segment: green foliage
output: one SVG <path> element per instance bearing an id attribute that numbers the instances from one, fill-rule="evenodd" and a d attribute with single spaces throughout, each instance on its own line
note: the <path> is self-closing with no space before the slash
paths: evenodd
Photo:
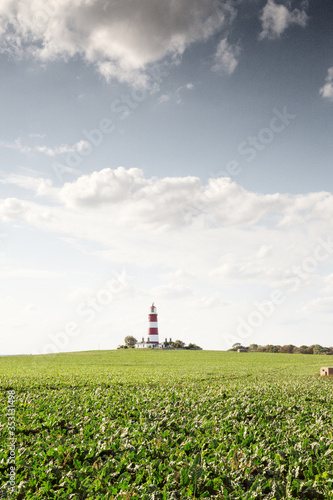
<path id="1" fill-rule="evenodd" d="M 201 350 L 202 348 L 195 344 L 191 343 L 189 343 L 186 347 L 185 345 L 185 349 L 192 350 Z"/>
<path id="2" fill-rule="evenodd" d="M 244 347 L 239 343 L 235 343 L 229 351 L 236 351 L 241 350 L 242 352 L 246 351 L 255 352 L 278 353 L 290 353 L 313 354 L 317 355 L 322 354 L 333 355 L 333 347 L 323 347 L 319 345 L 314 345 L 308 346 L 304 345 L 297 347 L 291 344 L 282 346 L 278 345 L 268 345 L 264 346 L 251 343 L 249 347 Z"/>
<path id="3" fill-rule="evenodd" d="M 202 350 L 202 348 L 197 345 L 193 343 L 189 343 L 187 346 L 184 341 L 178 340 L 174 341 L 165 341 L 164 344 L 164 348 L 171 349 L 177 349 L 196 350 Z"/>
<path id="4" fill-rule="evenodd" d="M 1 406 L 6 407 L 8 389 L 16 390 L 17 494 L 11 497 L 20 500 L 74 499 L 153 500 L 231 499 L 235 500 L 296 498 L 303 499 L 332 499 L 333 480 L 332 461 L 333 452 L 332 379 L 317 377 L 322 356 L 293 356 L 289 354 L 249 353 L 243 356 L 233 352 L 138 350 L 104 351 L 52 355 L 0 358 Z M 8 451 L 5 412 L 2 412 L 0 466 L 2 476 L 6 481 Z"/>
<path id="5" fill-rule="evenodd" d="M 131 347 L 132 347 L 137 343 L 137 339 L 133 336 L 129 335 L 125 337 L 124 341 L 126 346 Z"/>
<path id="6" fill-rule="evenodd" d="M 184 342 L 180 340 L 177 340 L 171 343 L 171 347 L 178 349 L 181 349 L 185 347 L 185 343 Z"/>

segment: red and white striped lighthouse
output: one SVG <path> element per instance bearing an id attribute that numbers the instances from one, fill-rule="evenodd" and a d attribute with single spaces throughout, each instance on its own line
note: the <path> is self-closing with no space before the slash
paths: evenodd
<path id="1" fill-rule="evenodd" d="M 152 342 L 155 344 L 159 344 L 158 322 L 157 316 L 157 310 L 153 302 L 150 308 L 150 312 L 148 316 L 149 321 L 148 334 L 148 341 Z"/>

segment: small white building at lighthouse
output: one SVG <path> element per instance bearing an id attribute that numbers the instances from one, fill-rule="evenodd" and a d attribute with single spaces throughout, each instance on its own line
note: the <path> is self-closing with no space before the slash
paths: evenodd
<path id="1" fill-rule="evenodd" d="M 160 344 L 159 340 L 158 323 L 158 317 L 157 310 L 153 302 L 149 312 L 148 319 L 148 333 L 146 342 L 142 337 L 142 341 L 135 344 L 135 348 L 163 348 L 165 344 Z"/>

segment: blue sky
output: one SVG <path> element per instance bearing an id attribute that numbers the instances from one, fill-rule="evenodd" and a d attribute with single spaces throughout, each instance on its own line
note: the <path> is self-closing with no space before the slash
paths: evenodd
<path id="1" fill-rule="evenodd" d="M 0 93 L 2 116 L 0 123 L 0 242 L 1 270 L 1 353 L 33 353 L 117 347 L 128 333 L 140 338 L 146 335 L 148 306 L 155 300 L 159 312 L 160 335 L 195 342 L 207 349 L 227 349 L 234 343 L 331 344 L 330 328 L 333 302 L 332 233 L 332 122 L 333 103 L 332 4 L 328 1 L 249 1 L 183 0 L 179 2 L 140 1 L 140 9 L 133 0 L 77 2 L 62 0 L 35 1 L 28 6 L 24 1 L 9 0 L 0 7 Z"/>

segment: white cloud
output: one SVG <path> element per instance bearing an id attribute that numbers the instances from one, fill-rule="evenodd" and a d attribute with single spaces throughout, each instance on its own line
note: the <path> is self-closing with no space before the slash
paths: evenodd
<path id="1" fill-rule="evenodd" d="M 81 152 L 86 150 L 89 149 L 90 145 L 87 141 L 83 140 L 81 140 L 74 144 L 75 145 L 70 146 L 66 144 L 63 144 L 54 148 L 52 148 L 44 146 L 35 146 L 33 149 L 34 151 L 42 153 L 48 156 L 54 156 L 71 152 Z"/>
<path id="2" fill-rule="evenodd" d="M 53 214 L 60 210 L 74 213 L 78 210 L 87 209 L 111 218 L 114 225 L 133 228 L 148 227 L 161 230 L 169 230 L 174 228 L 199 225 L 204 228 L 215 228 L 233 226 L 252 226 L 259 222 L 267 226 L 288 227 L 297 226 L 300 221 L 320 220 L 324 223 L 331 221 L 333 216 L 333 194 L 326 192 L 292 195 L 278 193 L 265 195 L 249 192 L 229 178 L 209 179 L 205 186 L 199 178 L 194 176 L 182 177 L 146 178 L 141 169 L 120 167 L 114 170 L 107 168 L 80 177 L 74 181 L 65 183 L 61 188 L 53 187 L 51 181 L 33 177 L 13 175 L 3 179 L 2 183 L 9 183 L 34 191 L 37 195 L 49 196 L 59 204 L 58 210 L 54 209 Z M 0 202 L 0 215 L 4 218 L 19 218 L 24 214 L 50 220 L 50 212 L 45 206 L 13 198 L 8 198 Z M 261 258 L 270 249 L 261 248 Z"/>
<path id="3" fill-rule="evenodd" d="M 0 183 L 5 184 L 11 184 L 15 185 L 24 189 L 30 190 L 35 192 L 37 196 L 47 195 L 51 195 L 52 191 L 52 184 L 51 180 L 39 177 L 35 177 L 17 174 L 11 174 L 1 179 L 0 178 Z"/>
<path id="4" fill-rule="evenodd" d="M 35 313 L 38 309 L 38 307 L 33 303 L 28 303 L 23 309 L 23 313 Z"/>
<path id="5" fill-rule="evenodd" d="M 212 271 L 211 275 L 221 277 L 235 282 L 238 281 L 242 282 L 246 281 L 258 283 L 270 284 L 275 280 L 280 279 L 283 275 L 285 271 L 284 267 L 277 268 L 268 263 L 264 266 L 259 263 L 257 257 L 250 256 L 240 259 L 234 255 L 230 262 L 225 262 L 218 268 Z"/>
<path id="6" fill-rule="evenodd" d="M 289 11 L 285 5 L 275 3 L 274 0 L 269 0 L 262 11 L 260 18 L 262 25 L 262 30 L 259 36 L 259 39 L 269 38 L 270 39 L 278 38 L 291 24 L 296 24 L 302 27 L 305 27 L 308 19 L 307 13 L 303 10 L 295 9 L 293 11 Z"/>
<path id="7" fill-rule="evenodd" d="M 188 272 L 183 269 L 177 269 L 177 270 L 166 273 L 159 274 L 159 278 L 163 281 L 162 285 L 152 288 L 149 292 L 152 297 L 156 298 L 156 300 L 163 299 L 169 299 L 171 300 L 188 297 L 192 297 L 194 295 L 194 291 L 188 284 L 189 281 L 193 282 L 193 277 L 191 273 Z"/>
<path id="8" fill-rule="evenodd" d="M 259 249 L 257 255 L 260 259 L 263 259 L 271 254 L 273 246 L 271 245 L 262 245 Z"/>
<path id="9" fill-rule="evenodd" d="M 178 270 L 174 271 L 160 275 L 161 278 L 168 282 L 174 283 L 187 281 L 192 278 L 191 274 L 188 273 L 181 269 L 176 269 Z"/>
<path id="10" fill-rule="evenodd" d="M 0 216 L 3 221 L 8 221 L 12 219 L 17 219 L 22 217 L 26 214 L 27 207 L 26 203 L 22 201 L 15 198 L 7 198 L 0 201 Z"/>
<path id="11" fill-rule="evenodd" d="M 202 309 L 220 308 L 223 307 L 230 305 L 230 302 L 224 299 L 217 293 L 215 293 L 215 294 L 207 296 L 199 297 L 200 298 L 191 299 L 190 304 L 192 307 Z"/>
<path id="12" fill-rule="evenodd" d="M 157 287 L 152 288 L 150 291 L 151 296 L 157 300 L 162 299 L 170 299 L 172 300 L 192 296 L 194 292 L 191 288 L 185 285 L 181 284 L 165 284 Z"/>
<path id="13" fill-rule="evenodd" d="M 32 150 L 32 148 L 28 146 L 26 146 L 22 144 L 20 139 L 16 139 L 14 142 L 10 142 L 0 141 L 0 147 L 10 149 L 17 150 L 21 153 L 30 153 Z"/>
<path id="14" fill-rule="evenodd" d="M 28 135 L 30 136 L 28 137 L 34 138 L 41 139 L 45 137 L 47 135 L 43 134 L 37 133 L 32 133 Z"/>
<path id="15" fill-rule="evenodd" d="M 322 293 L 329 294 L 333 294 L 333 273 L 326 275 L 325 277 L 324 275 L 322 282 L 323 282 L 323 286 L 321 290 Z"/>
<path id="16" fill-rule="evenodd" d="M 37 145 L 31 146 L 23 145 L 20 139 L 17 139 L 13 142 L 8 142 L 0 141 L 0 147 L 16 150 L 23 154 L 31 153 L 35 152 L 44 154 L 48 156 L 54 157 L 54 156 L 71 152 L 82 152 L 90 147 L 90 145 L 87 141 L 81 140 L 71 146 L 64 144 L 52 148 L 50 147 Z"/>
<path id="17" fill-rule="evenodd" d="M 44 231 L 71 238 L 67 243 L 77 251 L 85 253 L 80 246 L 75 247 L 75 241 L 90 241 L 96 244 L 90 253 L 104 260 L 143 267 L 162 266 L 157 272 L 162 283 L 156 291 L 161 297 L 182 296 L 197 294 L 193 285 L 198 280 L 216 284 L 253 284 L 269 287 L 287 288 L 290 292 L 313 285 L 317 287 L 319 279 L 316 266 L 315 272 L 309 274 L 308 279 L 297 279 L 292 267 L 302 265 L 303 260 L 311 256 L 318 237 L 322 237 L 330 226 L 333 214 L 333 196 L 329 193 L 315 193 L 292 196 L 283 194 L 263 195 L 247 191 L 228 178 L 211 179 L 204 185 L 197 177 L 146 178 L 140 169 L 120 167 L 114 170 L 106 169 L 83 176 L 58 188 L 38 178 L 11 176 L 8 181 L 44 196 L 33 201 L 9 198 L 0 201 L 0 221 L 16 224 L 26 224 Z M 286 217 L 289 222 L 282 225 Z"/>
<path id="18" fill-rule="evenodd" d="M 232 45 L 228 43 L 227 38 L 223 38 L 219 43 L 217 47 L 214 59 L 214 64 L 212 70 L 217 72 L 221 71 L 226 73 L 230 75 L 234 72 L 238 64 L 238 60 L 241 50 L 239 45 Z"/>
<path id="19" fill-rule="evenodd" d="M 181 104 L 182 100 L 181 93 L 187 90 L 193 90 L 195 87 L 193 83 L 186 83 L 188 84 L 179 87 L 173 92 L 169 92 L 161 95 L 158 101 L 160 104 L 171 100 L 175 101 L 177 104 Z"/>
<path id="20" fill-rule="evenodd" d="M 64 275 L 61 273 L 52 271 L 37 269 L 28 269 L 24 268 L 22 269 L 4 269 L 0 271 L 0 278 L 18 278 L 23 279 L 21 278 L 34 279 L 47 279 L 45 280 L 54 279 L 59 279 Z"/>
<path id="21" fill-rule="evenodd" d="M 333 298 L 332 296 L 329 296 L 325 297 L 321 297 L 313 300 L 307 303 L 300 311 L 306 314 L 312 315 L 313 314 L 329 314 L 333 313 Z"/>
<path id="22" fill-rule="evenodd" d="M 0 50 L 19 57 L 32 56 L 42 61 L 47 61 L 61 58 L 65 60 L 76 55 L 82 56 L 88 63 L 92 63 L 107 79 L 116 78 L 121 81 L 142 85 L 147 83 L 147 66 L 160 61 L 168 55 L 174 60 L 178 60 L 188 46 L 194 42 L 207 39 L 234 17 L 234 9 L 228 4 L 218 3 L 214 0 L 184 0 L 180 2 L 162 2 L 158 0 L 141 0 L 139 7 L 135 0 L 98 0 L 92 1 L 80 0 L 72 1 L 36 0 L 28 3 L 24 0 L 8 0 L 1 3 L 0 12 Z"/>
<path id="23" fill-rule="evenodd" d="M 158 100 L 159 103 L 163 103 L 169 101 L 170 99 L 170 95 L 168 94 L 162 94 Z"/>
<path id="24" fill-rule="evenodd" d="M 94 296 L 96 292 L 93 288 L 89 287 L 85 287 L 79 286 L 81 287 L 71 287 L 68 293 L 67 298 L 69 302 L 82 302 Z"/>
<path id="25" fill-rule="evenodd" d="M 323 98 L 327 99 L 332 102 L 333 102 L 333 67 L 332 67 L 328 69 L 328 74 L 327 76 L 325 85 L 320 89 L 320 94 L 321 94 Z"/>
<path id="26" fill-rule="evenodd" d="M 305 221 L 318 217 L 318 220 L 323 220 L 328 221 L 333 215 L 333 197 L 332 193 L 326 192 L 315 192 L 302 195 L 292 196 L 293 203 L 290 203 L 284 212 L 284 215 L 279 224 L 279 227 L 296 225 Z"/>
<path id="27" fill-rule="evenodd" d="M 89 175 L 84 175 L 78 178 L 76 182 L 66 183 L 60 192 L 61 199 L 67 204 L 81 206 L 97 206 L 105 203 L 110 204 L 121 202 L 127 200 L 129 203 L 134 195 L 148 185 L 148 181 L 143 176 L 143 172 L 139 169 L 135 168 L 127 169 L 120 167 L 115 170 L 107 168 Z"/>
<path id="28" fill-rule="evenodd" d="M 34 226 L 47 228 L 55 222 L 54 211 L 50 205 L 40 205 L 37 203 L 32 202 L 15 198 L 6 198 L 0 201 L 0 220 L 7 222 L 13 221 L 25 222 Z"/>
<path id="29" fill-rule="evenodd" d="M 285 207 L 294 205 L 287 195 L 258 195 L 248 192 L 229 178 L 210 179 L 207 185 L 203 186 L 199 178 L 190 176 L 158 179 L 146 179 L 140 169 L 134 168 L 127 170 L 121 166 L 115 170 L 107 168 L 89 175 L 83 175 L 74 182 L 66 183 L 59 192 L 59 197 L 65 205 L 75 207 L 109 207 L 115 217 L 122 223 L 127 223 L 133 226 L 143 224 L 168 228 L 188 225 L 199 219 L 209 226 L 218 226 L 244 224 L 252 224 L 271 212 L 281 211 Z"/>

